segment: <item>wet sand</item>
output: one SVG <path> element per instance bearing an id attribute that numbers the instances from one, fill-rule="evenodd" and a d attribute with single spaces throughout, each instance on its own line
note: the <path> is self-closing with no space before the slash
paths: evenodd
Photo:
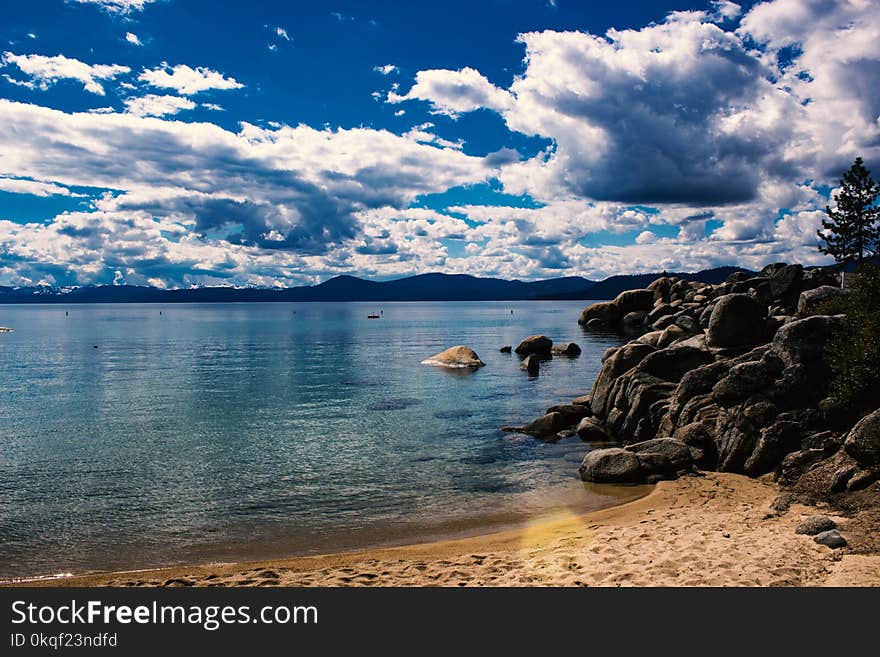
<path id="1" fill-rule="evenodd" d="M 649 495 L 632 502 L 583 515 L 558 514 L 515 529 L 468 538 L 382 549 L 248 563 L 203 565 L 131 572 L 99 574 L 32 583 L 36 585 L 75 586 L 818 586 L 880 586 L 880 554 L 857 554 L 858 537 L 847 536 L 848 519 L 831 515 L 852 545 L 837 552 L 813 542 L 812 537 L 794 534 L 794 528 L 805 517 L 823 510 L 795 504 L 781 516 L 769 509 L 778 492 L 777 486 L 737 475 L 710 473 L 661 483 Z"/>

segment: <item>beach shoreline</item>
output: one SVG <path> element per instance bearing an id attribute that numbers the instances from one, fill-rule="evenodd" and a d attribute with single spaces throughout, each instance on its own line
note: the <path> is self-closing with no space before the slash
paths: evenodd
<path id="1" fill-rule="evenodd" d="M 779 491 L 776 485 L 738 475 L 713 473 L 659 483 L 648 495 L 626 503 L 583 514 L 561 513 L 515 528 L 467 537 L 392 547 L 262 561 L 194 565 L 134 571 L 98 573 L 64 578 L 10 582 L 3 586 L 93 587 L 100 586 L 679 586 L 880 586 L 880 555 L 860 548 L 859 519 L 842 517 L 825 508 L 793 504 L 787 513 L 771 512 L 770 505 Z M 832 550 L 793 530 L 805 518 L 821 511 L 839 523 L 851 546 L 843 550 Z"/>

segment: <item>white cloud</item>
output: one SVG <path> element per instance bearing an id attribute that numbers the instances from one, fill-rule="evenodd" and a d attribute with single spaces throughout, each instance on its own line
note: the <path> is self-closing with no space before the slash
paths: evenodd
<path id="1" fill-rule="evenodd" d="M 380 230 L 368 235 L 363 232 L 364 217 L 383 207 L 401 213 L 417 196 L 484 180 L 495 172 L 480 159 L 455 150 L 422 143 L 384 131 L 361 128 L 346 130 L 317 130 L 306 126 L 265 128 L 244 124 L 237 134 L 208 123 L 186 123 L 122 114 L 71 114 L 34 105 L 0 100 L 0 171 L 15 171 L 18 177 L 117 190 L 96 202 L 95 211 L 56 217 L 48 226 L 9 227 L 0 247 L 29 265 L 29 278 L 42 277 L 65 261 L 81 282 L 109 279 L 105 265 L 124 261 L 142 277 L 159 276 L 173 285 L 226 279 L 242 283 L 296 282 L 306 270 L 313 276 L 351 270 L 372 258 L 388 259 L 387 267 L 404 266 L 404 259 L 435 258 L 442 245 L 429 235 L 414 235 L 417 246 L 399 245 L 394 254 Z M 125 227 L 135 218 L 149 228 L 149 237 Z M 173 227 L 187 239 L 167 238 L 169 228 L 153 227 L 153 221 Z"/>
<path id="2" fill-rule="evenodd" d="M 205 67 L 198 67 L 194 68 L 182 64 L 171 67 L 164 61 L 160 66 L 149 70 L 145 69 L 139 76 L 139 80 L 155 87 L 175 90 L 182 95 L 193 95 L 206 90 L 222 90 L 241 89 L 244 85 L 230 77 L 226 77 L 221 73 Z"/>
<path id="3" fill-rule="evenodd" d="M 710 19 L 717 22 L 732 21 L 741 15 L 742 9 L 740 5 L 729 0 L 713 0 L 710 4 L 712 10 L 709 15 Z"/>
<path id="4" fill-rule="evenodd" d="M 5 177 L 0 177 L 0 191 L 21 194 L 27 194 L 42 197 L 46 197 L 55 195 L 60 196 L 79 196 L 67 188 L 53 183 L 40 181 Z"/>
<path id="5" fill-rule="evenodd" d="M 149 94 L 142 97 L 130 97 L 124 101 L 127 113 L 142 117 L 148 116 L 159 117 L 176 114 L 184 110 L 193 110 L 197 105 L 188 98 L 170 95 L 161 95 Z"/>
<path id="6" fill-rule="evenodd" d="M 143 44 L 140 40 L 138 36 L 131 32 L 127 32 L 125 35 L 125 39 L 128 43 L 139 46 L 143 46 Z"/>
<path id="7" fill-rule="evenodd" d="M 81 4 L 91 4 L 99 6 L 103 10 L 113 13 L 127 14 L 133 11 L 143 11 L 146 6 L 158 0 L 74 0 L 72 1 Z"/>
<path id="8" fill-rule="evenodd" d="M 636 238 L 635 243 L 640 245 L 653 243 L 657 240 L 657 236 L 653 233 L 649 231 L 642 231 Z"/>
<path id="9" fill-rule="evenodd" d="M 0 66 L 14 65 L 30 78 L 29 81 L 17 81 L 5 75 L 6 80 L 24 86 L 46 90 L 60 80 L 69 79 L 81 82 L 85 90 L 98 95 L 105 95 L 104 88 L 99 81 L 110 80 L 122 74 L 130 72 L 130 67 L 119 65 L 90 65 L 63 55 L 47 56 L 34 54 L 18 55 L 6 51 L 0 59 Z"/>
<path id="10" fill-rule="evenodd" d="M 399 71 L 398 66 L 391 64 L 386 64 L 388 65 L 376 66 L 373 69 L 374 71 L 386 76 L 394 72 Z"/>
<path id="11" fill-rule="evenodd" d="M 453 117 L 461 113 L 468 112 L 481 108 L 487 108 L 502 112 L 511 107 L 512 99 L 509 93 L 493 85 L 488 79 L 473 68 L 466 67 L 457 71 L 433 69 L 417 72 L 416 82 L 407 94 L 401 95 L 392 92 L 388 94 L 387 103 L 399 103 L 410 100 L 425 100 L 431 104 L 433 111 Z"/>

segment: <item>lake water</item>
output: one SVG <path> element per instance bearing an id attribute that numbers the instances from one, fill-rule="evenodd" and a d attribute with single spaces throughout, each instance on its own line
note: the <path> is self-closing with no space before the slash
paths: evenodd
<path id="1" fill-rule="evenodd" d="M 466 302 L 458 303 L 386 303 L 48 305 L 0 306 L 0 325 L 16 329 L 0 336 L 0 578 L 307 554 L 461 534 L 517 522 L 559 509 L 581 510 L 606 506 L 644 493 L 642 489 L 583 484 L 576 468 L 588 448 L 575 437 L 550 445 L 522 435 L 504 435 L 498 427 L 527 422 L 555 403 L 589 392 L 605 349 L 620 342 L 616 336 L 582 332 L 576 321 L 584 302 Z M 583 354 L 577 359 L 554 358 L 532 379 L 519 369 L 520 358 L 497 350 L 536 332 L 582 345 Z M 455 344 L 471 345 L 488 365 L 475 372 L 452 371 L 420 365 L 422 359 Z M 381 320 L 367 320 L 368 313 L 382 310 Z"/>

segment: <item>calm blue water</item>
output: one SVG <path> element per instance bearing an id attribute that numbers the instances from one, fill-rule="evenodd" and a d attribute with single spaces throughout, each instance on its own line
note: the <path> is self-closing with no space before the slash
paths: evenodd
<path id="1" fill-rule="evenodd" d="M 583 509 L 611 504 L 642 491 L 582 484 L 575 470 L 587 448 L 575 437 L 552 445 L 499 432 L 499 426 L 526 422 L 554 403 L 589 391 L 604 350 L 619 339 L 583 333 L 575 321 L 584 302 L 103 305 L 0 306 L 0 324 L 17 330 L 0 336 L 0 577 L 141 567 L 185 562 L 285 556 L 405 541 L 517 521 L 560 507 Z M 499 347 L 540 331 L 559 341 L 575 340 L 585 349 L 581 358 L 552 360 L 534 380 L 520 370 L 518 356 L 498 353 Z M 420 365 L 421 360 L 456 343 L 472 346 L 488 366 L 468 374 Z M 368 312 L 384 311 L 381 320 L 367 320 Z"/>

